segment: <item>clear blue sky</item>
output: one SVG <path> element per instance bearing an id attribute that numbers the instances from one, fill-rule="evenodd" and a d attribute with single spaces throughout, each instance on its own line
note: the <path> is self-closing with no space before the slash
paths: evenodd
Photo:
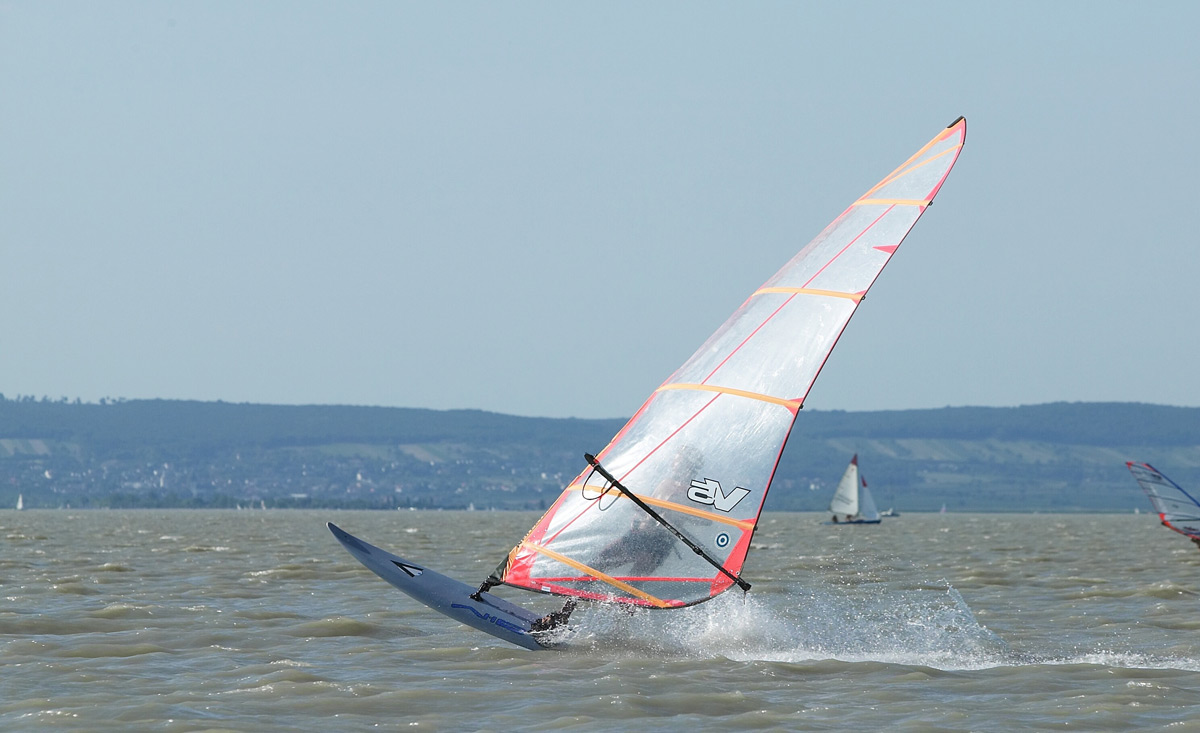
<path id="1" fill-rule="evenodd" d="M 538 416 L 626 417 L 758 286 L 848 204 L 960 114 L 969 118 L 966 148 L 934 206 L 918 224 L 860 308 L 809 397 L 808 408 L 861 410 L 1078 401 L 1131 401 L 1200 406 L 1195 180 L 1200 166 L 1200 3 L 595 3 L 11 2 L 0 2 L 0 308 L 0 391 L 9 396 L 165 398 L 292 404 L 347 404 L 479 409 Z"/>

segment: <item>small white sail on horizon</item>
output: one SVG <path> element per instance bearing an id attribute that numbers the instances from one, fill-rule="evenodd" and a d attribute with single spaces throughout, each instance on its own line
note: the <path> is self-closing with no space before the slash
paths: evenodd
<path id="1" fill-rule="evenodd" d="M 16 504 L 16 510 L 23 510 L 24 506 L 23 498 L 23 494 L 19 494 Z"/>
<path id="2" fill-rule="evenodd" d="M 881 517 L 865 480 L 860 473 L 856 453 L 840 480 L 830 505 L 830 510 L 833 514 L 833 523 L 859 524 L 872 524 L 881 522 Z"/>

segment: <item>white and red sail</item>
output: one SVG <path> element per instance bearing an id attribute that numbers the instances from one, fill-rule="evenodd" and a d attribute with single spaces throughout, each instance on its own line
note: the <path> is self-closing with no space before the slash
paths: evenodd
<path id="1" fill-rule="evenodd" d="M 1151 502 L 1163 525 L 1192 539 L 1200 545 L 1200 503 L 1189 493 L 1149 464 L 1129 461 L 1127 466 Z"/>
<path id="2" fill-rule="evenodd" d="M 855 309 L 916 221 L 928 208 L 956 161 L 965 140 L 965 119 L 958 119 L 855 202 L 750 297 L 643 405 L 597 457 L 611 475 L 704 551 L 698 555 L 590 467 L 573 480 L 502 565 L 499 578 L 505 584 L 548 593 L 662 608 L 698 604 L 728 589 L 741 572 L 764 501 L 796 415 Z"/>

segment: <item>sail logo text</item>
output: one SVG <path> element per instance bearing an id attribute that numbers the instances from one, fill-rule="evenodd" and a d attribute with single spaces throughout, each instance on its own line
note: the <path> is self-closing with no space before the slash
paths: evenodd
<path id="1" fill-rule="evenodd" d="M 714 506 L 717 510 L 728 513 L 749 494 L 749 490 L 736 486 L 729 494 L 725 494 L 719 482 L 712 479 L 705 478 L 704 480 L 693 480 L 687 494 L 688 498 L 692 501 L 702 504 Z"/>

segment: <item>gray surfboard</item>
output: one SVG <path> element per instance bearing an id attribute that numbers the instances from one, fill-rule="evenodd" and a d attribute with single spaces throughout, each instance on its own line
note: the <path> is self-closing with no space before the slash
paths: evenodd
<path id="1" fill-rule="evenodd" d="M 531 632 L 531 623 L 542 615 L 486 592 L 481 594 L 482 602 L 471 597 L 476 588 L 431 570 L 426 567 L 392 554 L 355 537 L 329 522 L 328 528 L 350 554 L 365 566 L 392 585 L 430 608 L 462 623 L 524 648 L 534 650 L 546 648 Z"/>

